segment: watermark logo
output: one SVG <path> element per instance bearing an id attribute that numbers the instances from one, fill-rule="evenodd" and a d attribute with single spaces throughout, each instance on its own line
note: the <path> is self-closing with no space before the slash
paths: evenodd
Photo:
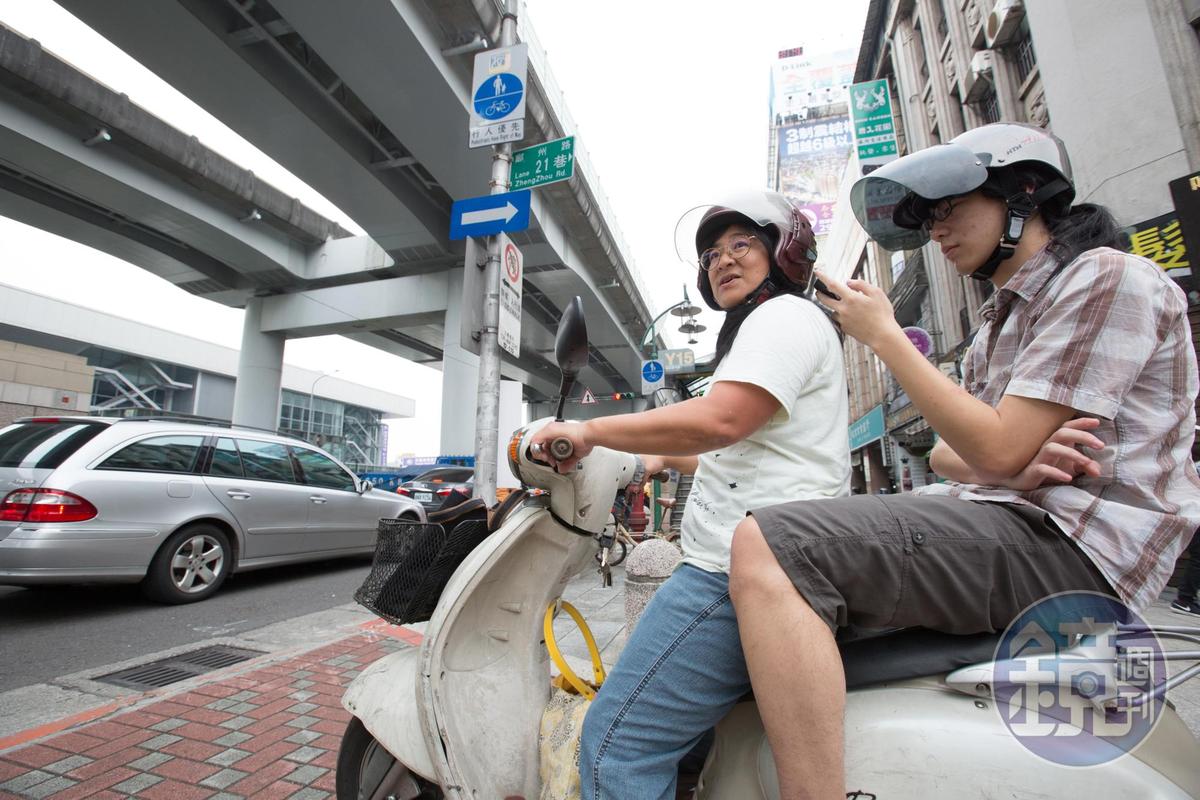
<path id="1" fill-rule="evenodd" d="M 1049 597 L 1030 606 L 1007 627 L 997 648 L 994 687 L 997 708 L 1003 720 L 1018 741 L 1031 752 L 1051 762 L 1069 766 L 1093 766 L 1106 763 L 1133 749 L 1151 732 L 1161 715 L 1164 700 L 1151 694 L 1167 678 L 1159 640 L 1140 617 L 1115 598 L 1092 592 L 1069 592 Z"/>

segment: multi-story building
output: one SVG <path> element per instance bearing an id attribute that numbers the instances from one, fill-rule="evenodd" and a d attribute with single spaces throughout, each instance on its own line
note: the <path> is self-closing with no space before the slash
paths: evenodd
<path id="1" fill-rule="evenodd" d="M 232 417 L 238 351 L 0 283 L 0 409 L 0 428 L 19 417 L 50 414 L 167 415 L 229 421 Z M 282 370 L 276 430 L 315 443 L 357 469 L 383 465 L 388 461 L 388 429 L 384 419 L 412 418 L 415 408 L 413 399 L 338 378 L 335 370 L 316 372 L 285 363 Z"/>
<path id="2" fill-rule="evenodd" d="M 1200 0 L 907 0 L 871 0 L 856 68 L 855 83 L 885 78 L 890 92 L 899 155 L 949 140 L 964 130 L 995 121 L 1016 121 L 1046 127 L 1065 141 L 1072 156 L 1078 201 L 1105 204 L 1129 230 L 1168 231 L 1176 211 L 1168 184 L 1200 170 Z M 838 209 L 825 250 L 825 267 L 835 274 L 861 277 L 887 289 L 901 324 L 921 328 L 928 334 L 931 360 L 952 376 L 980 321 L 977 310 L 990 292 L 990 284 L 959 277 L 935 245 L 893 255 L 866 240 L 843 201 Z M 858 488 L 869 491 L 922 485 L 929 478 L 925 458 L 934 441 L 928 425 L 871 353 L 852 341 L 846 351 L 851 394 L 851 437 Z M 1142 249 L 1191 289 L 1182 238 Z M 840 184 L 843 197 L 862 172 L 853 154 Z M 1132 240 L 1132 250 L 1152 237 L 1145 234 Z"/>

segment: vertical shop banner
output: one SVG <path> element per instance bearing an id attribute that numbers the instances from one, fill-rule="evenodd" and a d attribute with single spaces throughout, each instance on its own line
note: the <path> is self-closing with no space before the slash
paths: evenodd
<path id="1" fill-rule="evenodd" d="M 809 218 L 816 236 L 827 235 L 832 227 L 834 209 L 841 175 L 848 159 L 851 145 L 850 122 L 848 116 L 841 115 L 803 121 L 778 128 L 777 150 L 778 154 L 778 190 L 796 203 Z"/>
<path id="2" fill-rule="evenodd" d="M 879 166 L 897 158 L 897 143 L 887 78 L 854 84 L 850 88 L 850 112 L 854 127 L 854 137 L 858 158 L 864 174 Z"/>

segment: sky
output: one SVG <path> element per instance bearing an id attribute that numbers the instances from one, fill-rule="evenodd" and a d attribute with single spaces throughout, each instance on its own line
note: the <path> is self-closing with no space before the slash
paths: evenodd
<path id="1" fill-rule="evenodd" d="M 586 149 L 643 282 L 643 294 L 654 315 L 683 298 L 683 287 L 699 306 L 695 268 L 680 261 L 675 252 L 674 224 L 690 208 L 711 203 L 735 191 L 765 186 L 767 166 L 769 70 L 779 50 L 802 46 L 811 53 L 858 46 L 868 0 L 743 1 L 735 5 L 709 0 L 609 0 L 605 4 L 564 3 L 559 0 L 526 0 L 524 7 L 577 127 L 574 131 Z M 241 339 L 242 312 L 192 296 L 132 264 L 0 216 L 0 282 L 235 348 Z M 363 232 L 351 219 L 264 154 L 50 0 L 0 3 L 0 23 L 40 42 L 43 47 L 292 196 L 356 234 Z M 440 424 L 440 372 L 336 336 L 287 341 L 285 360 L 316 371 L 338 370 L 338 377 L 415 399 L 416 417 L 390 421 L 389 455 L 437 453 Z M 707 310 L 698 320 L 710 328 L 695 347 L 699 356 L 709 353 L 721 316 Z M 671 329 L 677 317 L 664 319 L 670 346 L 685 346 L 686 337 Z"/>

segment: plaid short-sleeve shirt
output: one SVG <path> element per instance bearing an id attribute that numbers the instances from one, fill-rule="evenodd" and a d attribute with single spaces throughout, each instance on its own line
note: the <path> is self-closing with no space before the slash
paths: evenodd
<path id="1" fill-rule="evenodd" d="M 1200 523 L 1200 482 L 1191 459 L 1198 380 L 1184 294 L 1154 263 L 1107 247 L 1085 252 L 1062 269 L 1045 249 L 1024 264 L 982 307 L 984 320 L 965 359 L 964 386 L 971 394 L 995 407 L 1006 394 L 1051 401 L 1102 421 L 1095 434 L 1106 446 L 1098 453 L 1089 453 L 1101 464 L 1099 477 L 1081 476 L 1068 485 L 1052 485 L 1026 492 L 956 483 L 934 484 L 918 491 L 929 494 L 946 494 L 966 499 L 1029 504 L 1045 510 L 1064 533 L 1071 537 L 1107 577 L 1122 600 L 1136 609 L 1144 608 L 1161 593 L 1177 558 Z"/>

